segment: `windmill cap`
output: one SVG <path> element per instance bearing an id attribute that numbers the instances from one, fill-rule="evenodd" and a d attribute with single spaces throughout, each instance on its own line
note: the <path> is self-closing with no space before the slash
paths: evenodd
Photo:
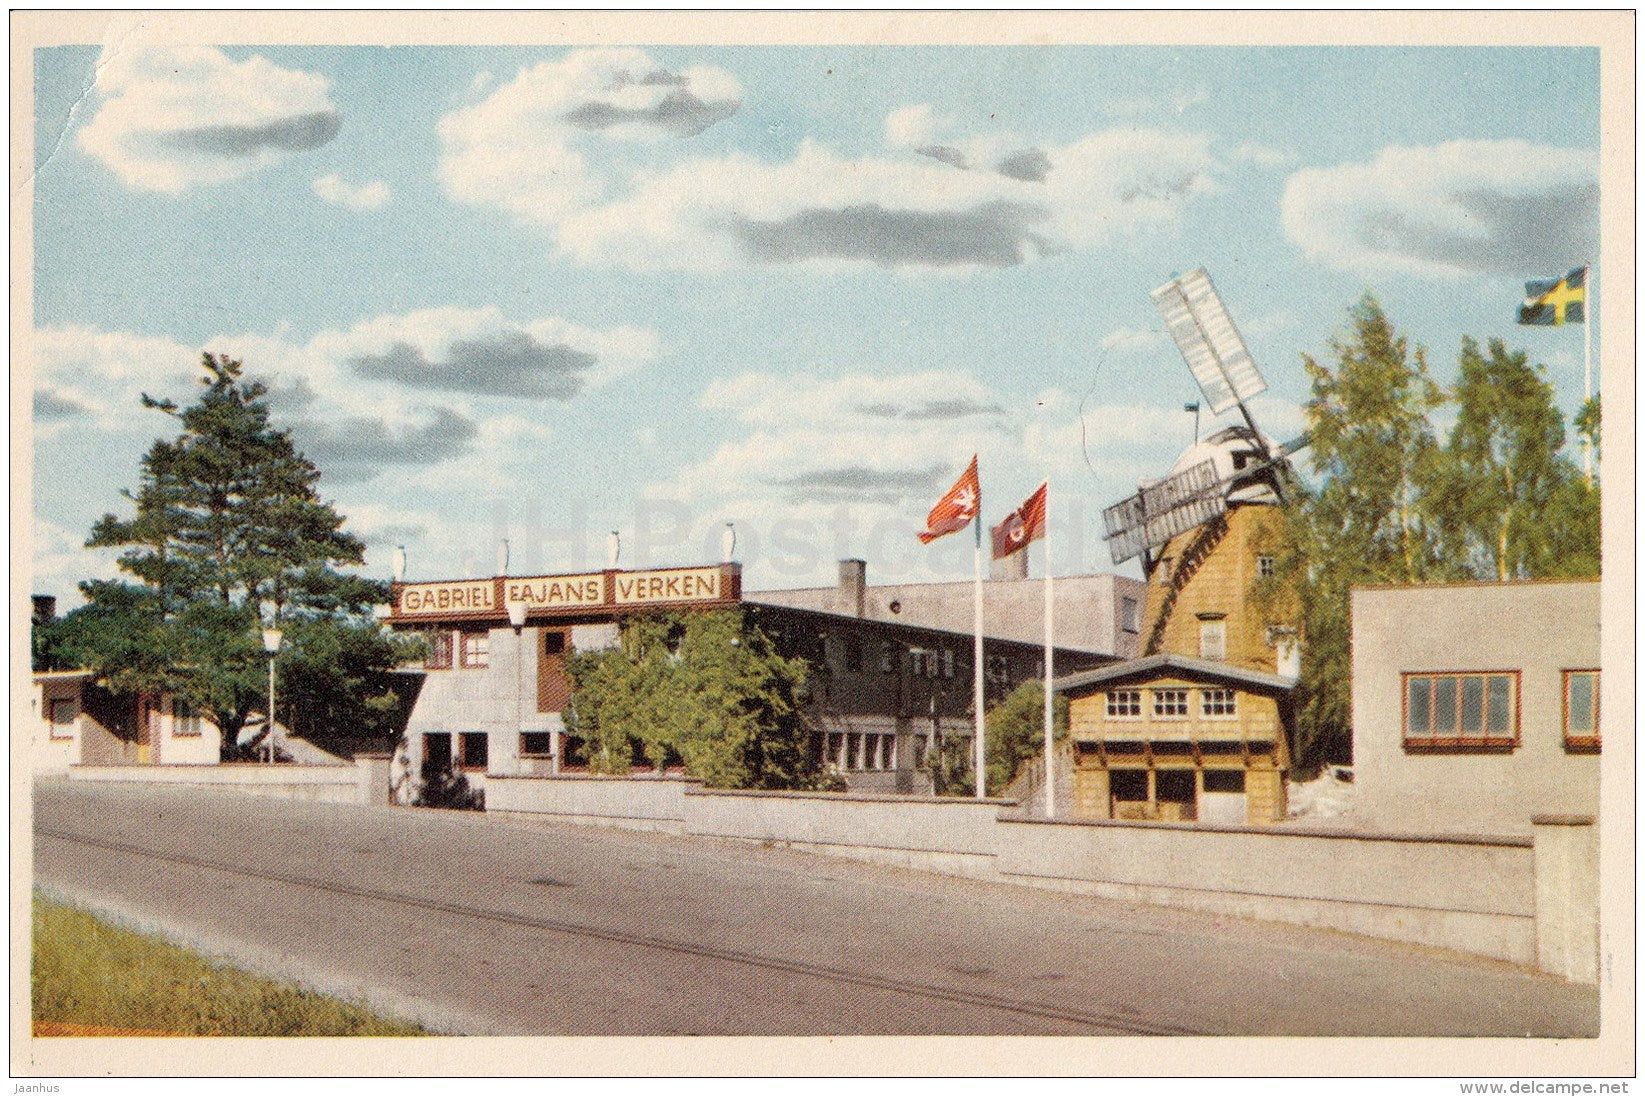
<path id="1" fill-rule="evenodd" d="M 1223 427 L 1183 450 L 1171 471 L 1175 474 L 1208 460 L 1213 462 L 1218 480 L 1227 480 L 1243 469 L 1262 460 L 1262 447 L 1251 430 L 1244 425 Z M 1230 501 L 1277 503 L 1278 499 L 1266 484 L 1257 483 L 1243 485 L 1229 497 Z M 1263 433 L 1262 442 L 1271 453 L 1280 450 L 1277 441 Z"/>

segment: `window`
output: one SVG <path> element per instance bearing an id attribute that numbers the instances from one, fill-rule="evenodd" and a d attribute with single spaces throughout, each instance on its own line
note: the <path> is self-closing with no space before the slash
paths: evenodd
<path id="1" fill-rule="evenodd" d="M 1275 572 L 1275 561 L 1274 557 L 1266 555 L 1259 555 L 1256 559 L 1256 567 L 1257 575 L 1261 578 L 1268 578 L 1273 576 Z"/>
<path id="2" fill-rule="evenodd" d="M 942 675 L 944 678 L 951 679 L 955 676 L 955 659 L 953 649 L 944 649 L 941 653 Z"/>
<path id="3" fill-rule="evenodd" d="M 1204 791 L 1208 793 L 1243 793 L 1245 789 L 1245 772 L 1241 770 L 1219 770 L 1205 770 L 1203 774 Z"/>
<path id="4" fill-rule="evenodd" d="M 1168 688 L 1153 690 L 1153 713 L 1155 717 L 1179 718 L 1188 716 L 1188 690 L 1181 688 Z"/>
<path id="5" fill-rule="evenodd" d="M 436 631 L 428 634 L 429 649 L 424 668 L 433 670 L 450 669 L 453 664 L 453 640 L 452 633 L 445 631 Z"/>
<path id="6" fill-rule="evenodd" d="M 1405 698 L 1404 742 L 1407 749 L 1457 748 L 1510 749 L 1517 745 L 1518 673 L 1405 674 Z"/>
<path id="7" fill-rule="evenodd" d="M 1237 715 L 1236 692 L 1232 689 L 1222 688 L 1208 689 L 1200 690 L 1201 704 L 1201 714 L 1208 718 L 1230 718 Z"/>
<path id="8" fill-rule="evenodd" d="M 68 699 L 56 699 L 49 702 L 50 737 L 54 739 L 72 739 L 80 709 L 79 699 Z"/>
<path id="9" fill-rule="evenodd" d="M 486 769 L 488 762 L 488 734 L 481 732 L 466 732 L 460 734 L 460 765 L 466 769 Z"/>
<path id="10" fill-rule="evenodd" d="M 985 669 L 986 678 L 991 682 L 998 684 L 1006 684 L 1009 679 L 1009 667 L 1006 657 L 997 655 L 988 657 Z"/>
<path id="11" fill-rule="evenodd" d="M 1121 601 L 1121 626 L 1123 630 L 1134 633 L 1140 631 L 1140 623 L 1138 615 L 1138 604 L 1137 599 L 1130 597 L 1123 597 Z"/>
<path id="12" fill-rule="evenodd" d="M 461 667 L 465 669 L 485 668 L 489 666 L 489 633 L 481 631 L 461 633 Z"/>
<path id="13" fill-rule="evenodd" d="M 1564 672 L 1564 743 L 1566 750 L 1574 752 L 1598 752 L 1600 748 L 1599 703 L 1599 670 L 1571 670 Z"/>
<path id="14" fill-rule="evenodd" d="M 553 739 L 553 733 L 547 732 L 527 732 L 521 734 L 520 753 L 522 757 L 548 757 L 552 755 Z"/>
<path id="15" fill-rule="evenodd" d="M 545 631 L 544 635 L 544 654 L 550 656 L 563 656 L 566 651 L 566 633 L 559 631 Z"/>
<path id="16" fill-rule="evenodd" d="M 1118 690 L 1109 692 L 1106 696 L 1106 713 L 1109 718 L 1121 719 L 1140 718 L 1142 711 L 1140 690 Z"/>
<path id="17" fill-rule="evenodd" d="M 845 662 L 846 672 L 857 673 L 862 671 L 862 652 L 860 639 L 854 636 L 846 638 L 844 642 Z"/>
<path id="18" fill-rule="evenodd" d="M 880 645 L 879 668 L 882 674 L 891 674 L 895 672 L 895 662 L 892 643 L 884 642 Z"/>
<path id="19" fill-rule="evenodd" d="M 174 698 L 173 703 L 173 737 L 200 737 L 203 733 L 203 716 L 181 698 Z"/>
<path id="20" fill-rule="evenodd" d="M 1221 619 L 1202 620 L 1200 624 L 1200 658 L 1210 661 L 1223 661 L 1226 657 L 1226 621 Z"/>

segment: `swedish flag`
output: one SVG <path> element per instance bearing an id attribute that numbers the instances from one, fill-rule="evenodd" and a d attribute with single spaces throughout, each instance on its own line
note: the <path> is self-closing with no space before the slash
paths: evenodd
<path id="1" fill-rule="evenodd" d="M 1526 297 L 1519 311 L 1518 324 L 1546 326 L 1585 322 L 1586 282 L 1587 266 L 1571 270 L 1565 277 L 1554 281 L 1532 281 L 1526 283 Z"/>

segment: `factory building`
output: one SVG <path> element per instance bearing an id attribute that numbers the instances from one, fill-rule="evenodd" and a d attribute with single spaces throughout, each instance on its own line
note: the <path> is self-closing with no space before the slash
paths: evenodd
<path id="1" fill-rule="evenodd" d="M 743 594 L 740 565 L 732 563 L 696 567 L 395 584 L 389 620 L 391 628 L 425 633 L 429 641 L 423 681 L 409 720 L 402 774 L 419 775 L 426 760 L 461 771 L 472 785 L 483 788 L 487 774 L 528 776 L 577 771 L 584 765 L 582 745 L 568 734 L 563 717 L 572 693 L 567 660 L 572 653 L 612 646 L 624 617 L 647 612 L 741 608 L 747 625 L 768 635 L 781 655 L 805 659 L 813 674 L 806 691 L 819 756 L 858 791 L 930 793 L 926 759 L 941 741 L 972 736 L 972 633 L 903 619 L 887 607 L 887 619 L 869 615 L 862 561 L 844 561 L 838 601 L 817 608 L 778 601 L 789 592 Z M 989 705 L 1043 673 L 1042 642 L 995 636 L 985 625 L 984 677 Z M 1057 672 L 1091 669 L 1113 660 L 1111 653 L 1063 646 L 1054 652 Z M 965 617 L 970 622 L 970 585 L 963 586 Z"/>

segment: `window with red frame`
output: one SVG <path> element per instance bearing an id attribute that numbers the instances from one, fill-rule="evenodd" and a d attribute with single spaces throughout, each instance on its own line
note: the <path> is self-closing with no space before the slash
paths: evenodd
<path id="1" fill-rule="evenodd" d="M 1404 674 L 1404 744 L 1407 750 L 1511 750 L 1518 745 L 1518 674 L 1513 672 Z"/>
<path id="2" fill-rule="evenodd" d="M 489 633 L 482 631 L 461 633 L 460 665 L 465 670 L 489 667 Z"/>
<path id="3" fill-rule="evenodd" d="M 448 631 L 435 631 L 428 634 L 429 647 L 425 665 L 426 669 L 436 670 L 451 669 L 453 662 L 453 640 L 452 633 Z"/>
<path id="4" fill-rule="evenodd" d="M 1599 717 L 1599 670 L 1566 670 L 1564 674 L 1564 713 L 1563 724 L 1565 749 L 1575 753 L 1598 753 L 1601 743 Z"/>

